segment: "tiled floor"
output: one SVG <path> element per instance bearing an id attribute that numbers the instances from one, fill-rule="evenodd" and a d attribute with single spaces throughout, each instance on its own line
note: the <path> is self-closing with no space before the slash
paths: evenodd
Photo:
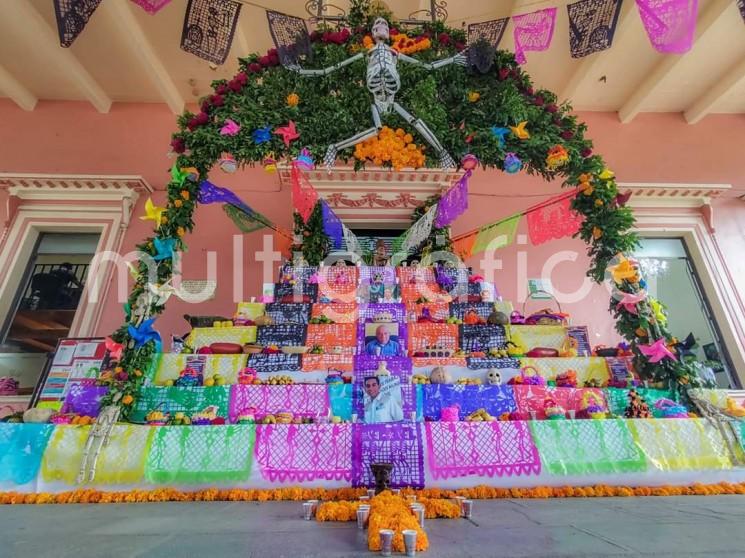
<path id="1" fill-rule="evenodd" d="M 366 535 L 353 524 L 306 522 L 300 516 L 300 503 L 177 503 L 116 505 L 0 506 L 0 558 L 96 558 L 117 557 L 188 558 L 362 557 L 374 555 L 366 549 Z M 429 520 L 425 526 L 431 542 L 430 550 L 422 558 L 459 557 L 559 558 L 648 556 L 657 558 L 714 557 L 745 557 L 745 497 L 723 496 L 717 497 L 509 500 L 476 501 L 473 520 Z"/>

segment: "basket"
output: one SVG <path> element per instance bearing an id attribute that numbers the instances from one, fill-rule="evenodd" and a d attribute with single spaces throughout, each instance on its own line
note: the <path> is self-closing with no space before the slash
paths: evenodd
<path id="1" fill-rule="evenodd" d="M 585 390 L 582 396 L 582 410 L 586 412 L 591 419 L 603 419 L 607 417 L 607 412 L 599 395 L 595 391 Z"/>
<path id="2" fill-rule="evenodd" d="M 527 302 L 537 294 L 542 293 L 548 295 L 555 303 L 558 308 L 558 313 L 549 308 L 545 308 L 531 314 L 524 318 L 524 325 L 554 325 L 569 326 L 569 315 L 563 312 L 560 304 L 554 295 L 544 290 L 538 290 L 530 293 L 524 302 L 521 316 L 525 316 Z M 512 323 L 518 323 L 513 320 Z"/>
<path id="3" fill-rule="evenodd" d="M 654 405 L 656 409 L 660 411 L 663 418 L 688 418 L 688 411 L 685 407 L 669 399 L 662 398 L 658 400 Z"/>
<path id="4" fill-rule="evenodd" d="M 549 420 L 562 420 L 566 418 L 566 412 L 563 408 L 559 406 L 553 398 L 547 397 L 544 401 L 544 412 Z"/>
<path id="5" fill-rule="evenodd" d="M 508 382 L 509 384 L 526 385 L 546 385 L 546 380 L 540 375 L 538 370 L 533 366 L 525 366 L 521 368 L 520 375 L 512 378 Z"/>

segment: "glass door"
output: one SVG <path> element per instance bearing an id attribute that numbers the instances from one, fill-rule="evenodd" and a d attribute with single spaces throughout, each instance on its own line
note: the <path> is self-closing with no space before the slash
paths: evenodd
<path id="1" fill-rule="evenodd" d="M 3 318 L 0 333 L 0 377 L 9 376 L 18 382 L 20 395 L 31 393 L 44 367 L 49 354 L 55 350 L 58 340 L 69 336 L 69 331 L 75 317 L 91 260 L 96 251 L 99 239 L 99 234 L 42 233 L 36 247 L 30 258 L 9 314 Z"/>
<path id="2" fill-rule="evenodd" d="M 703 363 L 708 373 L 713 375 L 718 386 L 724 388 L 734 388 L 737 384 L 726 348 L 722 342 L 720 332 L 709 304 L 704 294 L 698 275 L 681 238 L 642 238 L 640 247 L 635 254 L 647 283 L 650 295 L 661 301 L 666 307 L 669 318 L 669 331 L 682 342 L 692 334 L 696 344 L 691 349 L 698 361 Z"/>

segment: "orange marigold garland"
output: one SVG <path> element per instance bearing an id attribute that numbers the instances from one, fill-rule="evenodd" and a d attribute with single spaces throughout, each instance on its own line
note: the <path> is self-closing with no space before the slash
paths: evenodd
<path id="1" fill-rule="evenodd" d="M 111 503 L 205 501 L 301 501 L 315 499 L 326 501 L 356 500 L 367 491 L 361 488 L 344 488 L 334 489 L 290 487 L 269 490 L 251 489 L 208 489 L 189 492 L 168 488 L 114 492 L 85 489 L 56 493 L 34 493 L 0 492 L 0 505 L 21 504 Z M 598 485 L 579 487 L 561 487 L 503 488 L 484 486 L 453 490 L 433 488 L 419 491 L 406 489 L 401 491 L 401 495 L 415 494 L 420 502 L 430 499 L 443 499 L 461 496 L 472 499 L 503 499 L 507 498 L 522 499 L 653 496 L 734 495 L 745 495 L 745 483 L 722 483 L 709 485 L 697 484 L 686 486 L 661 486 L 641 487 Z M 425 503 L 426 515 L 435 511 L 428 511 Z"/>
<path id="2" fill-rule="evenodd" d="M 362 161 L 370 161 L 376 165 L 388 164 L 397 170 L 406 167 L 418 168 L 424 166 L 425 158 L 421 148 L 414 143 L 412 135 L 407 133 L 401 128 L 394 130 L 384 125 L 377 137 L 369 139 L 355 146 L 355 158 Z"/>

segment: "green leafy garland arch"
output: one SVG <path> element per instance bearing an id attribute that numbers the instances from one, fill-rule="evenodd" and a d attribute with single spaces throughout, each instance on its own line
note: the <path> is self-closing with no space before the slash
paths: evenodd
<path id="1" fill-rule="evenodd" d="M 600 156 L 592 153 L 592 141 L 585 137 L 586 125 L 578 121 L 567 103 L 559 104 L 554 92 L 535 89 L 510 52 L 492 51 L 493 64 L 486 74 L 454 65 L 431 71 L 400 63 L 401 85 L 397 100 L 413 114 L 422 117 L 450 154 L 457 159 L 467 153 L 474 154 L 484 167 L 503 170 L 506 153 L 515 153 L 524 164 L 523 170 L 549 180 L 562 179 L 564 187 L 580 187 L 581 191 L 573 200 L 573 208 L 585 217 L 578 236 L 587 243 L 591 264 L 587 275 L 601 283 L 611 260 L 636 248 L 637 236 L 630 230 L 635 221 L 630 209 L 618 203 L 616 182 Z M 306 78 L 282 67 L 274 48 L 262 56 L 256 54 L 240 59 L 240 70 L 232 79 L 213 82 L 214 93 L 203 99 L 198 114 L 186 112 L 178 118 L 179 131 L 172 136 L 171 148 L 178 154 L 168 191 L 168 205 L 156 233 L 137 246 L 139 250 L 155 256 L 154 240 L 174 242 L 177 252 L 185 249 L 184 235 L 193 230 L 200 181 L 204 180 L 224 153 L 230 153 L 240 165 L 261 164 L 266 158 L 291 159 L 305 146 L 319 164 L 328 145 L 351 136 L 370 125 L 371 97 L 364 83 L 365 60 L 358 61 L 326 77 Z M 144 379 L 144 373 L 156 348 L 152 340 L 142 343 L 133 339 L 131 327 L 162 312 L 165 306 L 156 300 L 143 305 L 143 294 L 148 291 L 147 266 L 142 261 L 125 311 L 126 323 L 111 336 L 126 348 L 113 374 L 107 403 L 119 404 L 126 419 Z M 678 388 L 698 385 L 698 377 L 691 365 L 668 359 L 652 364 L 637 346 L 661 339 L 671 345 L 674 341 L 665 325 L 665 312 L 642 301 L 636 315 L 612 302 L 610 308 L 617 320 L 617 331 L 631 343 L 638 371 L 645 377 Z M 323 28 L 312 34 L 313 67 L 328 67 L 364 49 L 363 42 L 373 16 L 356 11 L 350 19 L 351 27 Z M 405 31 L 411 43 L 428 41 L 429 47 L 409 55 L 426 62 L 451 56 L 464 49 L 464 32 L 439 23 Z M 491 128 L 513 126 L 526 121 L 529 140 L 508 133 L 502 145 Z M 553 146 L 563 146 L 570 157 L 562 167 L 550 169 L 545 158 Z M 301 137 L 287 148 L 275 130 L 293 120 Z M 638 273 L 622 279 L 615 287 L 623 293 L 637 293 L 645 286 Z M 157 282 L 164 285 L 172 276 L 172 260 L 167 258 L 158 262 Z M 400 127 L 414 135 L 416 143 L 425 144 L 396 114 L 384 115 L 384 123 L 394 129 Z M 238 135 L 220 135 L 220 129 L 228 118 L 241 125 Z M 190 180 L 179 169 L 193 167 L 199 172 L 200 180 Z M 426 164 L 435 166 L 438 158 L 425 147 Z M 352 148 L 338 154 L 343 161 L 353 158 Z M 392 41 L 397 37 L 395 21 L 391 29 Z"/>

